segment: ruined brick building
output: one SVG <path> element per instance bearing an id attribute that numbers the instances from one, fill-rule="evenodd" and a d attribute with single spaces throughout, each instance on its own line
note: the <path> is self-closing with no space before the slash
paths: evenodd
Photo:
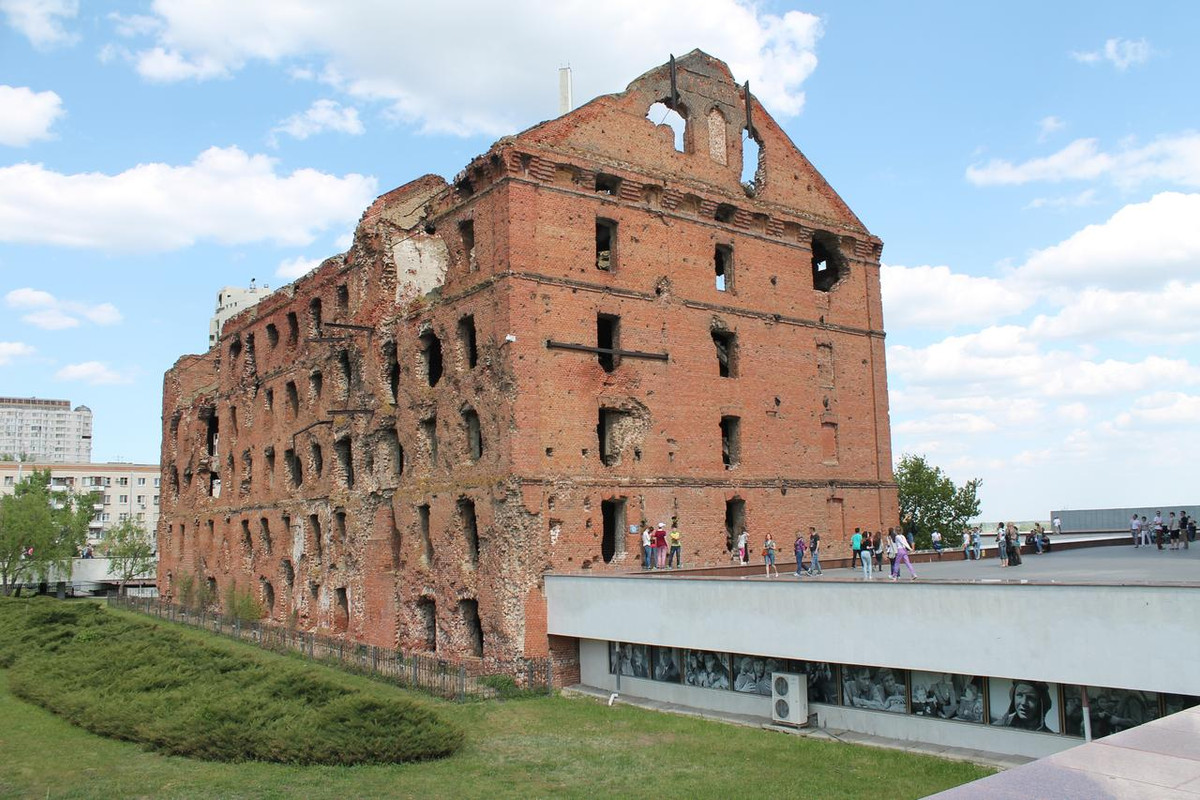
<path id="1" fill-rule="evenodd" d="M 840 555 L 847 529 L 895 525 L 879 272 L 881 246 L 724 63 L 696 51 L 644 74 L 625 89 L 494 144 L 452 182 L 428 175 L 380 197 L 363 215 L 350 250 L 229 320 L 209 353 L 181 358 L 164 380 L 159 589 L 170 597 L 185 575 L 220 597 L 232 585 L 257 593 L 272 619 L 368 642 L 502 663 L 571 648 L 547 638 L 541 576 L 547 571 L 637 569 L 641 545 L 629 526 L 679 519 L 685 565 L 727 563 L 730 538 L 745 526 L 758 544 L 769 529 L 784 545 L 811 523 L 826 532 L 830 555 Z M 664 103 L 687 121 L 680 150 L 671 129 L 646 117 L 654 103 Z M 759 146 L 755 180 L 742 184 L 743 145 L 749 139 Z"/>

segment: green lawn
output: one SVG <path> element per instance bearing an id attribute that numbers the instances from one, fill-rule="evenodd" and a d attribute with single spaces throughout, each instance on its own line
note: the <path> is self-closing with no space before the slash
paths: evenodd
<path id="1" fill-rule="evenodd" d="M 986 768 L 900 752 L 843 745 L 617 705 L 612 708 L 592 700 L 552 697 L 515 701 L 454 704 L 391 688 L 373 681 L 314 666 L 315 675 L 380 698 L 401 697 L 431 709 L 467 733 L 463 747 L 449 758 L 412 764 L 344 767 L 212 762 L 154 754 L 137 745 L 92 735 L 10 694 L 8 670 L 0 671 L 0 797 L 63 798 L 179 797 L 184 798 L 298 797 L 308 798 L 415 797 L 713 797 L 916 798 L 990 774 Z M 247 645 L 196 633 L 221 650 L 277 662 L 281 669 L 296 669 L 298 659 L 263 653 Z"/>

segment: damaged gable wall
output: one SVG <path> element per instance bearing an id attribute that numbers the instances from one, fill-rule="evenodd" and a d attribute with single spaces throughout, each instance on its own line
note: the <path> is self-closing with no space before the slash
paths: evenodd
<path id="1" fill-rule="evenodd" d="M 725 562 L 733 525 L 777 533 L 817 524 L 833 548 L 849 527 L 885 528 L 895 522 L 878 275 L 880 246 L 752 97 L 752 127 L 762 146 L 761 176 L 749 194 L 739 181 L 746 98 L 722 63 L 696 50 L 677 61 L 678 108 L 686 113 L 689 133 L 684 153 L 645 116 L 650 105 L 669 98 L 669 66 L 652 69 L 625 90 L 497 143 L 449 183 L 428 175 L 379 198 L 363 215 L 350 250 L 226 323 L 219 347 L 181 359 L 165 378 L 160 591 L 171 597 L 185 579 L 216 588 L 216 602 L 232 587 L 256 594 L 276 622 L 513 669 L 522 659 L 556 654 L 560 674 L 571 675 L 570 647 L 547 637 L 541 577 L 548 570 L 626 570 L 640 568 L 639 541 L 629 527 L 676 519 L 684 535 L 684 566 Z"/>

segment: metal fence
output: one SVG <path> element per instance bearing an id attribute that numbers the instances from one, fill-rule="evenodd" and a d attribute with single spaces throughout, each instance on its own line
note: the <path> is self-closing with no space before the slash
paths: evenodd
<path id="1" fill-rule="evenodd" d="M 212 611 L 192 609 L 153 598 L 119 596 L 114 594 L 107 597 L 108 606 L 145 614 L 201 629 L 277 652 L 292 652 L 321 663 L 455 701 L 503 698 L 533 694 L 549 694 L 553 691 L 552 662 L 548 659 L 522 659 L 502 665 L 444 659 L 353 642 L 338 638 L 259 621 L 245 622 Z"/>

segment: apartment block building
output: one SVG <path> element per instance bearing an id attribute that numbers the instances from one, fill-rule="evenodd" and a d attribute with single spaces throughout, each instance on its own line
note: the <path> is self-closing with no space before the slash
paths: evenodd
<path id="1" fill-rule="evenodd" d="M 80 405 L 73 408 L 68 400 L 32 398 L 0 397 L 0 455 L 11 458 L 55 464 L 84 463 L 91 461 L 92 431 L 92 411 L 86 406 Z"/>

